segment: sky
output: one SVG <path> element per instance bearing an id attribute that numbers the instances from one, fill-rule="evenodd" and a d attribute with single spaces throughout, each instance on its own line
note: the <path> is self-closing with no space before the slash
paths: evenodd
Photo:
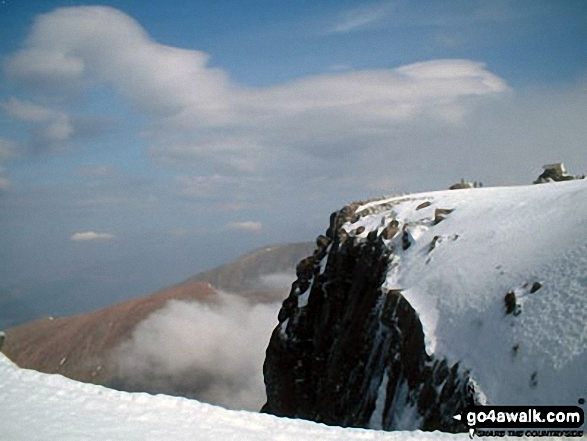
<path id="1" fill-rule="evenodd" d="M 30 1 L 4 0 L 0 2 L 0 272 L 0 317 L 73 314 L 150 292 L 227 261 L 251 249 L 269 244 L 311 240 L 327 229 L 329 213 L 352 201 L 399 193 L 443 189 L 462 178 L 480 181 L 486 186 L 527 184 L 537 177 L 543 164 L 563 161 L 571 174 L 587 172 L 587 4 L 582 1 L 268 1 L 106 1 L 98 4 L 84 1 Z"/>

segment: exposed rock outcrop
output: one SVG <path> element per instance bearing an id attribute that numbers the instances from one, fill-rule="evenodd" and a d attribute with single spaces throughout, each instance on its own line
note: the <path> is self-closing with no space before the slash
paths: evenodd
<path id="1" fill-rule="evenodd" d="M 418 315 L 399 289 L 386 290 L 383 285 L 394 256 L 410 246 L 410 226 L 401 224 L 395 219 L 379 229 L 365 234 L 365 227 L 352 228 L 351 236 L 342 226 L 357 221 L 356 211 L 362 203 L 354 203 L 332 214 L 326 235 L 319 238 L 315 254 L 298 264 L 297 279 L 279 314 L 279 326 L 274 330 L 268 349 L 264 369 L 267 398 L 263 411 L 281 416 L 298 417 L 334 425 L 394 429 L 414 429 L 456 431 L 463 428 L 451 417 L 474 400 L 474 390 L 464 369 L 427 355 L 422 327 Z M 453 210 L 437 209 L 431 223 L 444 219 Z M 390 246 L 390 242 L 396 236 L 399 247 Z M 369 214 L 368 206 L 361 214 Z"/>

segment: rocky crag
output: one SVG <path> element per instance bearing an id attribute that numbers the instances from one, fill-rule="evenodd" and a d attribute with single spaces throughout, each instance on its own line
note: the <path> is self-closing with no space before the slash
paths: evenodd
<path id="1" fill-rule="evenodd" d="M 274 331 L 268 350 L 264 369 L 268 399 L 263 411 L 283 416 L 293 416 L 334 425 L 390 429 L 410 429 L 416 419 L 422 430 L 458 431 L 463 428 L 451 417 L 475 399 L 475 392 L 467 372 L 456 363 L 450 365 L 446 360 L 427 355 L 421 323 L 416 312 L 399 290 L 385 290 L 383 286 L 395 254 L 400 253 L 411 245 L 407 226 L 393 219 L 387 225 L 362 237 L 366 227 L 359 226 L 349 232 L 342 226 L 355 223 L 364 216 L 371 214 L 369 208 L 357 214 L 357 209 L 366 202 L 356 202 L 331 215 L 330 224 L 325 236 L 318 236 L 315 253 L 297 266 L 297 279 L 279 314 L 280 325 Z M 447 212 L 437 211 L 435 222 L 439 222 Z"/>
<path id="2" fill-rule="evenodd" d="M 308 419 L 332 425 L 392 430 L 413 429 L 459 432 L 466 428 L 452 417 L 470 404 L 576 404 L 587 385 L 585 373 L 587 330 L 585 325 L 587 265 L 584 221 L 587 210 L 576 208 L 587 202 L 587 186 L 579 182 L 533 186 L 452 190 L 353 203 L 332 214 L 326 234 L 318 237 L 314 254 L 300 262 L 289 297 L 284 301 L 266 353 L 264 368 L 267 399 L 262 411 L 278 415 Z"/>

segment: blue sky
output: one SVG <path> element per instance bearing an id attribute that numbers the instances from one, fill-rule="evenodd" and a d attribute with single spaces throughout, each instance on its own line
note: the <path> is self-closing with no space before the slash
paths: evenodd
<path id="1" fill-rule="evenodd" d="M 65 314 L 104 305 L 115 300 L 147 293 L 266 244 L 312 239 L 327 228 L 328 214 L 348 202 L 379 195 L 444 188 L 462 177 L 483 181 L 487 186 L 531 183 L 544 163 L 564 161 L 571 172 L 585 173 L 587 166 L 587 5 L 582 1 L 447 1 L 203 1 L 197 2 L 111 1 L 98 4 L 82 1 L 2 1 L 0 5 L 0 302 L 5 311 Z"/>

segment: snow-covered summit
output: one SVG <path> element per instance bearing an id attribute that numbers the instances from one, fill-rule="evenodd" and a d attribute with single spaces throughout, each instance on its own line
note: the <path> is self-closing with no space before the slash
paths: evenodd
<path id="1" fill-rule="evenodd" d="M 393 218 L 400 223 L 411 244 L 407 249 L 394 254 L 383 289 L 399 289 L 417 312 L 423 325 L 427 351 L 467 366 L 491 404 L 557 404 L 576 405 L 578 399 L 587 395 L 587 181 L 575 181 L 538 186 L 501 187 L 434 192 L 384 200 L 359 207 L 356 212 L 370 212 L 355 223 L 348 223 L 344 227 L 349 233 L 364 225 L 363 238 L 376 229 L 381 231 Z M 513 292 L 511 313 L 507 314 L 505 295 Z M 398 235 L 388 243 L 398 249 L 402 237 Z"/>
<path id="2" fill-rule="evenodd" d="M 579 180 L 532 186 L 477 188 L 422 193 L 351 204 L 332 214 L 326 235 L 318 238 L 316 252 L 298 266 L 298 278 L 282 309 L 267 352 L 265 367 L 268 401 L 264 409 L 279 415 L 299 416 L 333 424 L 393 429 L 412 428 L 459 430 L 451 417 L 472 401 L 498 405 L 576 405 L 587 399 L 587 181 Z"/>

